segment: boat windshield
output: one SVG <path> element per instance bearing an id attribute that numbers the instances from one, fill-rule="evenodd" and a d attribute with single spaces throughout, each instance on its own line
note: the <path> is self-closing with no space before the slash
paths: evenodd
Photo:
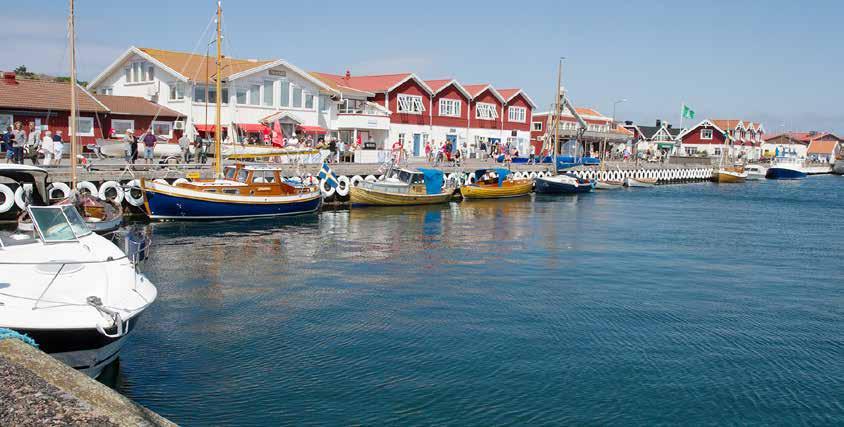
<path id="1" fill-rule="evenodd" d="M 234 167 L 227 167 L 225 170 L 225 178 L 228 180 L 234 180 L 236 172 L 236 168 Z"/>
<path id="2" fill-rule="evenodd" d="M 409 184 L 415 184 L 422 183 L 424 180 L 422 174 L 416 173 L 411 173 L 411 172 L 403 170 L 399 172 L 398 179 L 402 182 Z"/>
<path id="3" fill-rule="evenodd" d="M 90 234 L 91 232 L 77 211 L 73 206 L 66 205 L 64 206 L 46 206 L 42 207 L 34 206 L 29 207 L 30 215 L 44 243 L 55 242 L 72 241 Z"/>
<path id="4" fill-rule="evenodd" d="M 237 177 L 237 181 L 241 183 L 246 183 L 249 172 L 249 171 L 245 169 L 241 169 L 238 173 Z"/>

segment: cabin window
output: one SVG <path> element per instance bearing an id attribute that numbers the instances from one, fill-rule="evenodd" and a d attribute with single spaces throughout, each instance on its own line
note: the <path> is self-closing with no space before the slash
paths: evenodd
<path id="1" fill-rule="evenodd" d="M 172 138 L 173 123 L 164 121 L 153 121 L 152 124 L 153 134 L 157 136 L 165 136 L 169 138 Z"/>
<path id="2" fill-rule="evenodd" d="M 290 104 L 290 86 L 289 82 L 285 79 L 280 79 L 280 107 L 288 107 Z"/>
<path id="3" fill-rule="evenodd" d="M 247 178 L 249 173 L 249 171 L 245 169 L 241 169 L 238 173 L 237 180 L 238 182 L 245 183 L 247 182 Z"/>
<path id="4" fill-rule="evenodd" d="M 240 192 L 236 189 L 223 189 L 222 192 L 226 194 L 237 194 Z"/>
<path id="5" fill-rule="evenodd" d="M 713 130 L 711 129 L 702 129 L 701 132 L 700 138 L 703 140 L 712 140 L 713 138 Z"/>
<path id="6" fill-rule="evenodd" d="M 134 129 L 134 120 L 113 119 L 111 123 L 111 128 L 114 136 L 121 136 L 125 135 L 126 131 L 130 129 Z"/>
<path id="7" fill-rule="evenodd" d="M 510 122 L 517 122 L 524 123 L 526 120 L 526 108 L 522 107 L 508 107 L 508 118 Z"/>
<path id="8" fill-rule="evenodd" d="M 484 103 L 476 103 L 476 118 L 484 120 L 496 120 L 498 117 L 496 106 L 494 104 Z"/>
<path id="9" fill-rule="evenodd" d="M 174 101 L 183 100 L 185 95 L 185 84 L 182 82 L 171 82 L 169 86 L 170 88 L 169 100 Z"/>
<path id="10" fill-rule="evenodd" d="M 398 113 L 421 114 L 425 111 L 421 96 L 401 94 L 397 95 Z"/>
<path id="11" fill-rule="evenodd" d="M 77 125 L 75 131 L 76 136 L 94 136 L 94 119 L 91 117 L 77 117 Z"/>
<path id="12" fill-rule="evenodd" d="M 533 122 L 532 125 L 532 130 L 535 131 L 542 131 L 543 129 L 543 123 L 541 122 Z"/>
<path id="13" fill-rule="evenodd" d="M 263 81 L 263 105 L 266 106 L 270 106 L 270 107 L 274 105 L 273 86 L 273 81 Z"/>
<path id="14" fill-rule="evenodd" d="M 271 183 L 275 182 L 275 171 L 271 170 L 257 170 L 253 171 L 252 180 L 253 183 Z"/>
<path id="15" fill-rule="evenodd" d="M 225 178 L 229 180 L 230 180 L 234 179 L 236 171 L 236 168 L 230 167 L 231 168 L 226 168 L 225 173 Z"/>
<path id="16" fill-rule="evenodd" d="M 439 115 L 449 117 L 460 117 L 461 113 L 461 100 L 449 99 L 439 99 Z"/>

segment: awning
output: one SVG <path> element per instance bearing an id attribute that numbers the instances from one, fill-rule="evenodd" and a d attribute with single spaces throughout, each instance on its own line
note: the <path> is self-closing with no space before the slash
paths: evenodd
<path id="1" fill-rule="evenodd" d="M 306 133 L 322 134 L 326 134 L 327 130 L 321 127 L 317 126 L 298 126 L 298 129 Z"/>
<path id="2" fill-rule="evenodd" d="M 249 133 L 262 133 L 270 131 L 267 127 L 261 124 L 248 124 L 238 123 L 237 126 L 243 131 Z"/>
<path id="3" fill-rule="evenodd" d="M 210 132 L 212 133 L 216 131 L 216 126 L 212 124 L 208 125 L 202 124 L 195 124 L 194 126 L 198 132 Z M 225 126 L 221 126 L 223 132 L 227 131 Z"/>

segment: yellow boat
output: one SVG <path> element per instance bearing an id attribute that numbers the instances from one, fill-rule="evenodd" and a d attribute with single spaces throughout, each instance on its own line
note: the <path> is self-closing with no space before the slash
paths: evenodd
<path id="1" fill-rule="evenodd" d="M 358 186 L 350 188 L 350 203 L 354 206 L 402 206 L 440 204 L 449 202 L 453 195 L 453 187 L 443 186 L 443 172 L 432 169 L 422 169 L 418 172 L 405 169 L 389 170 L 378 182 L 361 182 Z"/>
<path id="2" fill-rule="evenodd" d="M 741 183 L 745 182 L 748 176 L 747 172 L 745 171 L 743 167 L 722 167 L 717 170 L 713 175 L 713 181 L 719 183 Z"/>
<path id="3" fill-rule="evenodd" d="M 461 193 L 465 199 L 485 199 L 504 198 L 524 196 L 530 194 L 533 190 L 533 179 L 516 179 L 508 178 L 509 170 L 501 168 L 491 170 L 484 169 L 476 171 L 475 175 L 478 179 L 475 183 L 464 185 L 460 188 Z M 490 177 L 490 172 L 496 172 L 497 178 Z"/>

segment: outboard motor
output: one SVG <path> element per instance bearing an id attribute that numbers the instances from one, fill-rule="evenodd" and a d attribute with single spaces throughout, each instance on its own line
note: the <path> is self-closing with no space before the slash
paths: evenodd
<path id="1" fill-rule="evenodd" d="M 131 226 L 125 230 L 125 234 L 124 238 L 123 247 L 125 253 L 130 260 L 137 265 L 140 264 L 148 258 L 151 244 L 151 237 L 147 231 L 147 226 Z"/>

